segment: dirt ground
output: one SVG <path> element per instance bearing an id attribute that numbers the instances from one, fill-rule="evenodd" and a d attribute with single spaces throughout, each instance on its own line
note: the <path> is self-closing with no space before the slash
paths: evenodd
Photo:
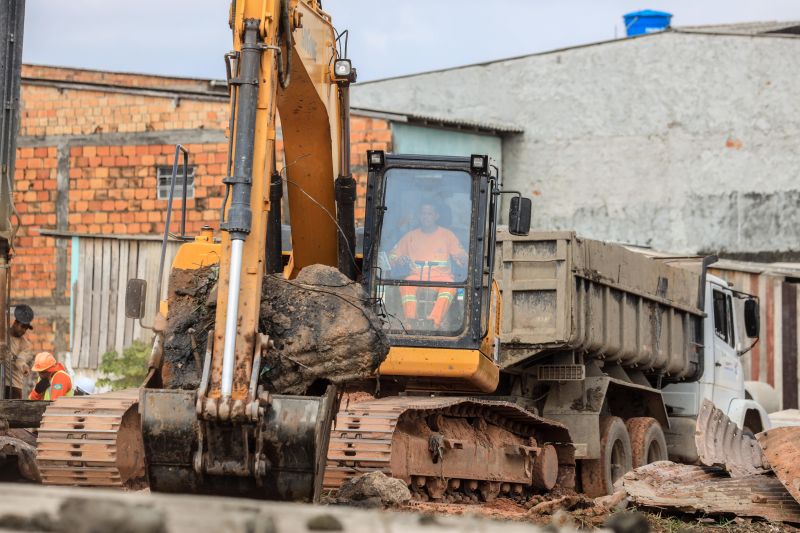
<path id="1" fill-rule="evenodd" d="M 557 511 L 553 514 L 536 514 L 529 512 L 530 503 L 523 504 L 504 498 L 499 498 L 493 502 L 481 504 L 449 504 L 425 502 L 410 502 L 401 507 L 399 511 L 432 514 L 477 516 L 501 520 L 522 521 L 542 525 L 552 524 L 559 526 L 570 524 L 579 529 L 591 529 L 601 527 L 612 515 L 622 512 L 638 512 L 646 519 L 651 531 L 655 533 L 794 533 L 800 532 L 800 528 L 785 524 L 731 517 L 711 517 L 682 514 L 674 514 L 656 509 L 638 509 L 631 507 L 622 511 L 612 511 L 595 515 L 595 509 L 589 508 L 570 511 Z"/>

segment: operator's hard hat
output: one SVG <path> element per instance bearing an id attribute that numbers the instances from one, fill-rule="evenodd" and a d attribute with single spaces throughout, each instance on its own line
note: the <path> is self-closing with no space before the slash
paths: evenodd
<path id="1" fill-rule="evenodd" d="M 14 313 L 14 317 L 16 321 L 26 326 L 30 329 L 33 328 L 31 324 L 34 317 L 34 313 L 31 307 L 24 304 L 19 305 L 15 306 Z"/>
<path id="2" fill-rule="evenodd" d="M 81 390 L 85 393 L 89 395 L 95 393 L 95 381 L 87 376 L 80 376 L 75 379 L 75 384 L 76 388 Z"/>
<path id="3" fill-rule="evenodd" d="M 40 352 L 35 356 L 34 363 L 31 369 L 32 371 L 39 372 L 45 371 L 57 364 L 55 357 L 49 352 Z"/>

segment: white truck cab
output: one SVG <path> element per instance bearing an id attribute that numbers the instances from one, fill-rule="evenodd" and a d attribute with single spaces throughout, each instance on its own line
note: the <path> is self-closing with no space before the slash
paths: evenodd
<path id="1" fill-rule="evenodd" d="M 697 458 L 693 440 L 695 422 L 704 398 L 710 400 L 735 423 L 747 433 L 756 434 L 771 427 L 767 412 L 759 403 L 746 397 L 744 373 L 740 357 L 750 350 L 758 339 L 758 305 L 755 297 L 733 290 L 724 279 L 708 274 L 706 279 L 705 304 L 703 374 L 697 382 L 669 384 L 662 389 L 662 395 L 668 411 L 670 427 L 666 432 L 670 458 L 693 463 Z"/>

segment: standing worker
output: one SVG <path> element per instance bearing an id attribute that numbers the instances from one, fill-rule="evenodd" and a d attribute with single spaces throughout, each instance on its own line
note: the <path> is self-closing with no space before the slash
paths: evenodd
<path id="1" fill-rule="evenodd" d="M 74 396 L 72 380 L 62 364 L 57 362 L 54 356 L 48 352 L 41 352 L 36 355 L 32 370 L 39 373 L 39 379 L 27 399 L 34 400 L 55 400 L 61 396 Z"/>
<path id="2" fill-rule="evenodd" d="M 35 314 L 30 306 L 22 304 L 14 307 L 14 321 L 9 329 L 9 354 L 10 360 L 6 362 L 6 391 L 5 398 L 14 399 L 21 399 L 23 387 L 26 379 L 30 372 L 30 364 L 34 354 L 31 343 L 24 337 L 28 330 L 32 329 L 32 322 Z"/>

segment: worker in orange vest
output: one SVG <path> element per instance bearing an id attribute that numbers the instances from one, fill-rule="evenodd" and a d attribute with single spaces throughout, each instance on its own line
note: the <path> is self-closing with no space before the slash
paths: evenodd
<path id="1" fill-rule="evenodd" d="M 48 352 L 40 352 L 35 356 L 34 363 L 32 370 L 39 373 L 39 378 L 33 390 L 29 395 L 29 400 L 43 400 L 47 401 L 54 400 L 63 396 L 74 396 L 72 380 L 62 364 L 57 362 L 54 356 Z"/>
<path id="2" fill-rule="evenodd" d="M 409 281 L 436 281 L 453 282 L 454 278 L 451 266 L 451 260 L 463 267 L 467 262 L 467 254 L 458 239 L 452 231 L 438 225 L 439 215 L 436 206 L 430 203 L 422 203 L 419 212 L 419 227 L 405 234 L 389 253 L 389 261 L 392 267 L 400 265 L 407 266 L 411 271 L 405 279 Z M 442 287 L 437 289 L 437 298 L 427 319 L 431 320 L 436 328 L 440 328 L 447 311 L 456 294 L 456 288 Z M 400 290 L 403 306 L 404 314 L 407 319 L 415 319 L 417 312 L 417 291 L 420 287 L 410 286 L 401 286 Z"/>

